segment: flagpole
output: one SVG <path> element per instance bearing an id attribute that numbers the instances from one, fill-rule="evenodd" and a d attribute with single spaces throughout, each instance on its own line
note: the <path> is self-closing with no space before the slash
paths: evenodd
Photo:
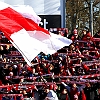
<path id="1" fill-rule="evenodd" d="M 22 51 L 20 49 L 12 40 L 9 41 L 17 47 L 17 48 L 27 60 L 31 65 L 32 67 L 33 65 L 32 64 Z"/>

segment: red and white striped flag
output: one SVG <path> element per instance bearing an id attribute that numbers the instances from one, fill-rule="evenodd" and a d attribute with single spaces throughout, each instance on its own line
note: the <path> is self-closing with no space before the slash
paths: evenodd
<path id="1" fill-rule="evenodd" d="M 22 16 L 21 13 L 20 13 L 13 9 L 12 8 L 11 6 L 5 3 L 1 2 L 0 3 L 0 29 L 5 35 L 12 43 L 20 52 L 21 53 L 28 64 L 31 65 L 31 63 L 30 63 L 40 52 L 44 52 L 46 54 L 52 54 L 56 52 L 58 50 L 65 46 L 69 46 L 72 42 L 72 41 L 66 38 L 59 35 L 56 35 L 52 33 L 50 33 L 46 30 L 38 26 L 38 24 L 34 21 L 35 20 L 30 18 L 26 17 L 28 18 Z M 33 15 L 34 17 L 34 14 Z"/>

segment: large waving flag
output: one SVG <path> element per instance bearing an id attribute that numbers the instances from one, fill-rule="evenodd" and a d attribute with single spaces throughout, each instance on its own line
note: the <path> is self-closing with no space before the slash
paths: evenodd
<path id="1" fill-rule="evenodd" d="M 34 38 L 31 38 L 25 29 L 20 25 L 14 21 L 1 14 L 0 15 L 0 30 L 2 30 L 7 38 L 11 41 L 11 42 L 19 51 L 21 53 L 28 64 L 31 65 L 31 63 L 30 63 L 35 56 L 36 58 L 37 54 L 39 54 L 42 50 L 44 53 L 47 49 L 46 45 L 43 43 Z"/>
<path id="2" fill-rule="evenodd" d="M 46 30 L 38 26 L 37 22 L 40 20 L 36 21 L 36 14 L 34 19 L 33 15 L 34 17 L 34 13 L 31 18 L 30 15 L 32 15 L 27 13 L 26 12 L 27 16 L 25 16 L 25 12 L 23 17 L 23 13 L 14 9 L 9 5 L 2 2 L 0 2 L 0 29 L 5 35 L 19 51 L 21 53 L 28 64 L 31 65 L 31 61 L 41 52 L 44 52 L 46 54 L 52 54 L 56 52 L 58 50 L 65 46 L 69 46 L 70 45 L 72 41 L 66 38 L 59 35 L 56 35 L 52 33 L 50 33 Z"/>

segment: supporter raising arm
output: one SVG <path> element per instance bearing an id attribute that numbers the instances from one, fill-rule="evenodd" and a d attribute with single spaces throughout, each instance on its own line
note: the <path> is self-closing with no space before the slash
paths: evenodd
<path id="1" fill-rule="evenodd" d="M 77 87 L 76 83 L 73 83 L 71 87 L 64 83 L 65 82 L 60 82 L 63 84 L 61 85 L 65 85 L 64 86 L 67 90 L 69 92 L 70 100 L 80 100 L 79 97 L 81 91 L 83 87 Z"/>

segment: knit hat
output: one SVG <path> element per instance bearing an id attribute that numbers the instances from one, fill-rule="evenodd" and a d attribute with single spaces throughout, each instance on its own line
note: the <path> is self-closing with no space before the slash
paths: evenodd
<path id="1" fill-rule="evenodd" d="M 77 29 L 74 29 L 73 34 L 75 35 L 79 34 L 78 33 Z"/>

